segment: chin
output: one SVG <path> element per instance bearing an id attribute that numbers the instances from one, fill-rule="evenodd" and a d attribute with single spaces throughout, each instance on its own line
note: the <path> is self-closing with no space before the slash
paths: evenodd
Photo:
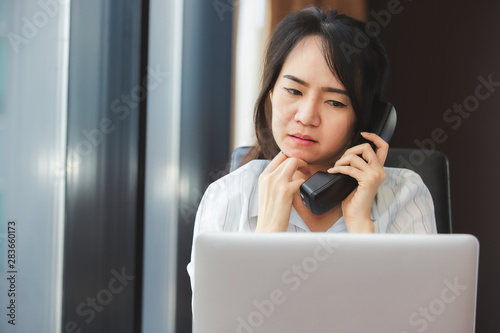
<path id="1" fill-rule="evenodd" d="M 289 157 L 294 157 L 303 160 L 308 164 L 312 163 L 316 160 L 312 154 L 299 149 L 288 149 L 286 148 L 282 150 L 285 155 Z"/>
<path id="2" fill-rule="evenodd" d="M 336 162 L 340 156 L 336 155 L 337 156 L 331 156 L 324 158 L 318 158 L 318 154 L 313 154 L 309 152 L 298 149 L 288 149 L 286 148 L 282 150 L 285 155 L 289 157 L 294 157 L 303 160 L 310 165 L 316 165 L 325 167 L 329 168 L 333 166 Z"/>

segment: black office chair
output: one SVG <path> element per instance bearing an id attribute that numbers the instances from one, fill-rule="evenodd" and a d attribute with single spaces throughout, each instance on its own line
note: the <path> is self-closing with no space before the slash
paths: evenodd
<path id="1" fill-rule="evenodd" d="M 411 169 L 420 175 L 423 181 L 428 188 L 432 196 L 434 204 L 437 229 L 438 233 L 452 233 L 451 209 L 449 175 L 449 165 L 447 157 L 442 153 L 437 151 L 429 150 L 397 148 L 390 148 L 385 165 L 387 167 L 397 167 Z M 240 164 L 250 147 L 239 147 L 233 151 L 230 163 L 230 171 L 235 170 Z"/>

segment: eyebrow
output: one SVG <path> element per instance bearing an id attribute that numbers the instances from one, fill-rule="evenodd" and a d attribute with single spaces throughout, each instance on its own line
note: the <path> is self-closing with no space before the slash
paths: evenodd
<path id="1" fill-rule="evenodd" d="M 298 83 L 306 87 L 308 87 L 311 85 L 310 84 L 292 75 L 285 75 L 282 77 L 289 79 Z M 348 96 L 348 95 L 347 91 L 340 89 L 328 87 L 323 87 L 322 90 L 326 92 L 329 92 L 343 94 Z"/>

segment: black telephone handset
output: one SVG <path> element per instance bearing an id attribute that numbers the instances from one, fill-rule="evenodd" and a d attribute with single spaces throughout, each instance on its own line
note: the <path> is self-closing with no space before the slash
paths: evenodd
<path id="1" fill-rule="evenodd" d="M 303 202 L 311 211 L 314 215 L 322 215 L 337 205 L 347 197 L 358 185 L 357 180 L 347 175 L 341 174 L 332 174 L 322 171 L 317 172 L 302 184 L 300 188 L 300 194 Z M 384 141 L 389 142 L 395 129 L 397 119 L 395 107 L 391 104 L 386 102 L 377 102 L 374 106 L 369 124 L 366 131 L 374 133 L 380 136 Z M 367 142 L 375 149 L 374 144 L 362 138 L 355 145 Z"/>

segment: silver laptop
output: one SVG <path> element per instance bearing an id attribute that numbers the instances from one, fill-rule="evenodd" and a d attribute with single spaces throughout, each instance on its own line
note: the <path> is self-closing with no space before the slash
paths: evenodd
<path id="1" fill-rule="evenodd" d="M 266 332 L 281 333 L 304 332 L 423 333 L 474 333 L 475 320 L 479 244 L 476 238 L 470 235 L 379 235 L 311 233 L 304 234 L 278 233 L 255 234 L 248 233 L 201 234 L 195 241 L 195 290 L 193 300 L 193 333 L 251 333 Z"/>

